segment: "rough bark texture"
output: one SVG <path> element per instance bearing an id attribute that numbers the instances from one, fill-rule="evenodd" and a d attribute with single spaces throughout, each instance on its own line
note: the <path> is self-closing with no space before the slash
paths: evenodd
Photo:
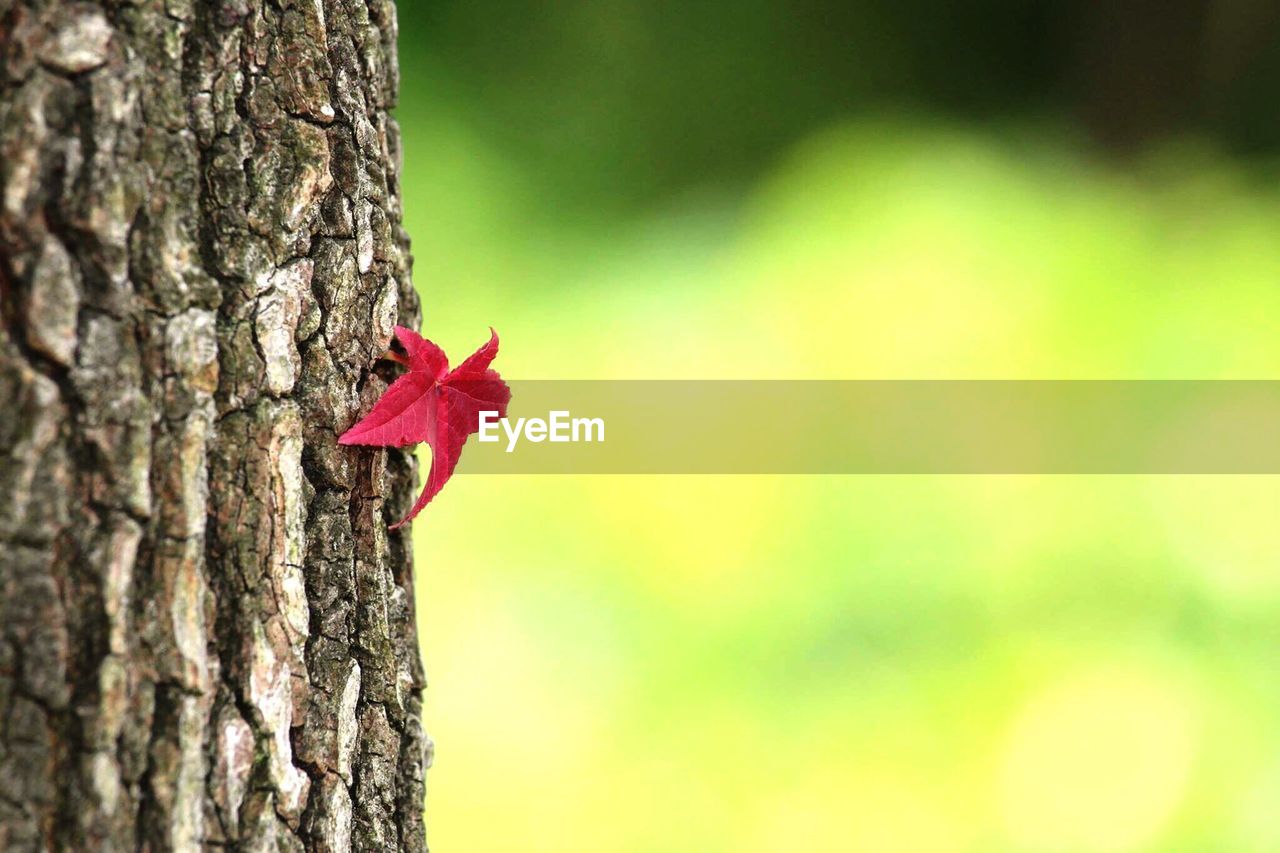
<path id="1" fill-rule="evenodd" d="M 397 129 L 388 115 L 396 90 L 394 11 L 390 0 L 0 0 L 0 624 L 0 850 L 425 849 L 421 816 L 429 743 L 420 726 L 420 688 L 408 536 L 386 530 L 411 504 L 412 460 L 404 453 L 339 448 L 334 440 L 386 386 L 371 370 L 397 322 L 418 325 L 399 207 Z"/>

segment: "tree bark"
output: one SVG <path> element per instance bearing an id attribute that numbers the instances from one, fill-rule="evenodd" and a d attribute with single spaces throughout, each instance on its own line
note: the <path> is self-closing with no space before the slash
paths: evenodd
<path id="1" fill-rule="evenodd" d="M 421 671 L 415 634 L 409 537 L 387 529 L 412 503 L 413 462 L 406 452 L 341 448 L 335 440 L 383 390 L 387 376 L 372 372 L 397 322 L 418 326 L 398 188 L 399 133 L 389 114 L 397 87 L 394 8 L 390 0 L 0 0 L 0 624 L 0 850 L 424 849 L 423 793 L 430 746 L 420 724 Z"/>

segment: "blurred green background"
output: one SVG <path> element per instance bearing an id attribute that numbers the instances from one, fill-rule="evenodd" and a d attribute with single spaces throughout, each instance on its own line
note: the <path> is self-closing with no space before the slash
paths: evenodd
<path id="1" fill-rule="evenodd" d="M 457 358 L 480 344 L 490 323 L 503 335 L 500 369 L 512 378 L 1280 378 L 1280 65 L 1275 4 L 1246 0 L 1091 3 L 911 0 L 680 3 L 597 0 L 405 3 L 400 4 L 405 208 L 427 333 Z M 870 851 L 1280 850 L 1280 481 L 1265 477 L 457 477 L 414 525 L 429 729 L 438 744 L 428 803 L 431 846 L 443 852 Z"/>

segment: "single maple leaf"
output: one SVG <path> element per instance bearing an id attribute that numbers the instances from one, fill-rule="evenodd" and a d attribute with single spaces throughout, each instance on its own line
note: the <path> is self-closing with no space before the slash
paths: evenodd
<path id="1" fill-rule="evenodd" d="M 339 437 L 339 444 L 399 447 L 426 442 L 432 449 L 431 468 L 422 492 L 407 517 L 391 526 L 393 530 L 413 519 L 442 488 L 454 471 L 467 436 L 479 430 L 479 412 L 496 411 L 505 418 L 511 390 L 497 372 L 489 367 L 498 352 L 499 338 L 492 329 L 489 341 L 450 372 L 446 354 L 437 346 L 407 327 L 396 326 L 395 334 L 407 353 L 407 359 L 397 359 L 407 364 L 409 371 L 390 385 L 367 415 Z"/>

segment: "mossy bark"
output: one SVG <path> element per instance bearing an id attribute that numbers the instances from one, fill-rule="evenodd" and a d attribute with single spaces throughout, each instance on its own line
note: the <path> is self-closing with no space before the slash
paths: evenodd
<path id="1" fill-rule="evenodd" d="M 409 538 L 386 528 L 410 506 L 414 463 L 405 452 L 341 448 L 334 441 L 386 387 L 373 371 L 396 322 L 418 325 L 398 188 L 399 141 L 390 111 L 397 86 L 394 9 L 390 0 L 0 0 L 0 592 L 0 850 L 425 849 L 421 807 L 430 745 L 420 726 L 421 673 L 415 636 Z"/>

